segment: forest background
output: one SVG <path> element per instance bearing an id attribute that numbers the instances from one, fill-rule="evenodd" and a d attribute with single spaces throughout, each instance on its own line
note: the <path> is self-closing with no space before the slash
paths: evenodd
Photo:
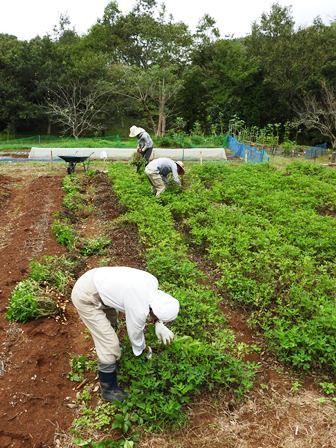
<path id="1" fill-rule="evenodd" d="M 163 5 L 154 0 L 138 0 L 129 13 L 122 13 L 116 1 L 111 1 L 105 9 L 103 16 L 83 35 L 77 34 L 66 15 L 61 15 L 59 23 L 48 35 L 23 41 L 12 35 L 0 34 L 0 132 L 3 138 L 36 134 L 70 135 L 74 137 L 115 135 L 126 136 L 130 125 L 135 124 L 143 127 L 158 137 L 175 132 L 211 135 L 223 135 L 233 123 L 242 123 L 251 128 L 276 127 L 280 134 L 291 133 L 290 138 L 306 144 L 314 144 L 325 141 L 335 148 L 336 142 L 336 20 L 327 25 L 318 17 L 307 27 L 296 27 L 289 7 L 283 7 L 276 3 L 253 24 L 249 34 L 241 39 L 230 36 L 221 37 L 214 18 L 204 15 L 194 32 L 183 22 L 176 22 Z"/>

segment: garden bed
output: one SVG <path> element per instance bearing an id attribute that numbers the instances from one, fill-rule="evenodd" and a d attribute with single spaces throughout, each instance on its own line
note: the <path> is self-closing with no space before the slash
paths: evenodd
<path id="1" fill-rule="evenodd" d="M 130 427 L 142 432 L 140 448 L 159 446 L 166 448 L 260 446 L 288 448 L 306 446 L 333 446 L 336 437 L 333 423 L 336 413 L 332 400 L 324 397 L 310 377 L 286 368 L 271 355 L 262 336 L 248 325 L 248 316 L 219 285 L 213 286 L 221 277 L 215 259 L 209 259 L 205 246 L 194 245 L 187 216 L 200 199 L 217 197 L 213 208 L 219 209 L 216 176 L 224 170 L 226 177 L 236 178 L 233 169 L 245 170 L 249 168 L 227 168 L 220 164 L 217 172 L 214 164 L 208 173 L 206 166 L 189 170 L 185 193 L 167 191 L 159 201 L 152 197 L 147 179 L 138 175 L 125 164 L 112 164 L 109 179 L 102 172 L 82 173 L 72 181 L 68 176 L 63 181 L 64 196 L 60 188 L 64 170 L 60 167 L 51 171 L 46 165 L 8 169 L 1 185 L 6 194 L 6 209 L 1 218 L 1 229 L 7 237 L 1 249 L 0 259 L 5 267 L 1 280 L 1 326 L 5 331 L 1 341 L 0 384 L 5 391 L 1 406 L 0 444 L 4 447 L 23 448 L 52 446 L 66 448 L 80 445 L 92 448 L 112 447 L 123 431 L 110 429 L 118 412 L 127 428 L 118 446 L 132 447 Z M 159 277 L 160 283 L 180 299 L 182 307 L 175 329 L 179 344 L 164 352 L 153 343 L 156 357 L 152 365 L 142 361 L 136 363 L 126 344 L 121 369 L 124 386 L 135 392 L 133 400 L 121 411 L 100 403 L 98 384 L 94 372 L 82 370 L 86 384 L 68 380 L 71 360 L 72 370 L 71 378 L 75 378 L 81 359 L 87 367 L 95 357 L 92 351 L 92 343 L 71 305 L 65 301 L 65 308 L 58 318 L 40 319 L 23 324 L 9 323 L 4 318 L 6 304 L 15 285 L 31 274 L 30 260 L 35 257 L 43 263 L 42 255 L 75 256 L 78 263 L 73 280 L 87 269 L 101 265 L 126 265 L 149 270 Z M 227 366 L 234 361 L 228 354 L 237 356 L 232 372 L 236 375 L 235 381 L 220 387 L 212 380 L 216 392 L 206 392 L 207 387 L 200 387 L 200 394 L 185 395 L 177 381 L 171 393 L 172 403 L 164 402 L 169 395 L 160 397 L 161 372 L 172 374 L 169 362 L 176 357 L 175 366 L 188 362 L 188 350 L 194 350 L 197 358 L 204 345 L 189 346 L 183 335 L 203 340 L 202 344 L 217 344 L 216 338 L 221 337 Z M 56 218 L 63 226 L 66 221 L 75 239 L 63 239 L 66 247 L 58 246 L 50 232 L 55 211 L 60 211 L 65 210 Z M 246 360 L 260 363 L 254 388 L 249 394 L 238 374 Z M 320 185 L 313 189 L 315 210 L 319 213 L 322 206 L 330 212 L 329 189 L 319 197 Z M 209 359 L 213 378 L 221 365 L 215 352 L 210 352 Z M 315 176 L 320 183 L 325 172 L 306 170 L 300 185 L 305 188 L 305 176 Z M 187 419 L 184 429 L 157 433 L 158 429 L 170 428 L 172 421 L 181 424 Z M 302 178 L 302 168 L 288 169 L 289 177 Z M 157 403 L 173 406 L 182 402 L 182 408 L 170 411 Z M 136 418 L 132 417 L 139 403 L 150 403 L 152 408 L 138 408 Z M 205 190 L 194 179 L 204 175 Z M 234 389 L 245 398 L 241 402 L 234 397 Z M 171 378 L 179 380 L 181 373 L 177 369 Z M 225 197 L 223 202 L 232 207 L 232 198 Z M 77 440 L 69 430 L 71 423 L 77 434 Z M 182 383 L 195 386 L 192 378 Z M 233 329 L 236 347 L 230 347 L 233 335 Z M 152 432 L 142 433 L 145 424 Z M 203 325 L 192 323 L 204 318 Z M 149 378 L 158 384 L 151 386 Z M 105 438 L 111 442 L 98 443 Z M 206 370 L 197 373 L 205 376 Z M 121 327 L 120 337 L 125 336 Z"/>

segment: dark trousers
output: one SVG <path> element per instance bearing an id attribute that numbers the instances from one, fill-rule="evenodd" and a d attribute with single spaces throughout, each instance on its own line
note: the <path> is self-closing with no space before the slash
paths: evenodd
<path id="1" fill-rule="evenodd" d="M 148 148 L 145 152 L 141 153 L 141 155 L 145 162 L 143 163 L 142 159 L 139 159 L 138 163 L 136 165 L 136 171 L 139 172 L 142 168 L 148 164 L 153 150 L 153 148 Z"/>
<path id="2" fill-rule="evenodd" d="M 142 155 L 146 161 L 147 162 L 149 162 L 149 160 L 151 156 L 153 149 L 154 148 L 148 148 L 144 153 L 143 151 Z"/>

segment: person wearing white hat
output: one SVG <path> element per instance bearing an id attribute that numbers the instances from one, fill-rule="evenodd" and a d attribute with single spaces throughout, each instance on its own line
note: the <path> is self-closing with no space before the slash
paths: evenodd
<path id="1" fill-rule="evenodd" d="M 179 311 L 179 304 L 178 300 L 159 289 L 158 280 L 148 272 L 133 268 L 121 266 L 115 267 L 102 267 L 89 270 L 78 279 L 74 286 L 71 296 L 72 301 L 78 312 L 80 317 L 91 333 L 95 345 L 98 361 L 98 367 L 102 398 L 108 401 L 118 400 L 123 401 L 128 395 L 118 387 L 116 364 L 121 355 L 119 341 L 109 316 L 109 311 L 114 310 L 125 314 L 127 331 L 134 355 L 139 357 L 145 350 L 151 353 L 151 349 L 146 346 L 144 331 L 147 319 L 154 321 L 156 337 L 165 345 L 170 344 L 174 337 L 174 333 L 165 326 L 163 322 L 169 322 L 176 319 Z"/>
<path id="2" fill-rule="evenodd" d="M 149 160 L 151 156 L 153 149 L 153 142 L 149 134 L 143 128 L 135 126 L 130 127 L 130 132 L 129 136 L 132 137 L 138 137 L 137 152 L 140 153 L 147 163 L 148 163 Z"/>
<path id="3" fill-rule="evenodd" d="M 185 175 L 185 170 L 184 165 L 182 161 L 173 161 L 172 159 L 163 157 L 152 160 L 145 168 L 145 172 L 151 184 L 153 189 L 153 193 L 158 197 L 165 190 L 168 183 L 168 176 L 171 172 L 173 178 L 177 185 L 181 186 L 181 181 L 178 175 Z"/>

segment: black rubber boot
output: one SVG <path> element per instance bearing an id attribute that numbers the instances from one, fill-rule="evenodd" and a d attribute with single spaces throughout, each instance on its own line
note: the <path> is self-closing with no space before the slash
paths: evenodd
<path id="1" fill-rule="evenodd" d="M 104 400 L 109 401 L 123 401 L 127 398 L 128 394 L 118 387 L 117 382 L 117 376 L 116 371 L 108 373 L 103 372 L 99 371 L 99 377 L 101 388 L 101 395 Z"/>

